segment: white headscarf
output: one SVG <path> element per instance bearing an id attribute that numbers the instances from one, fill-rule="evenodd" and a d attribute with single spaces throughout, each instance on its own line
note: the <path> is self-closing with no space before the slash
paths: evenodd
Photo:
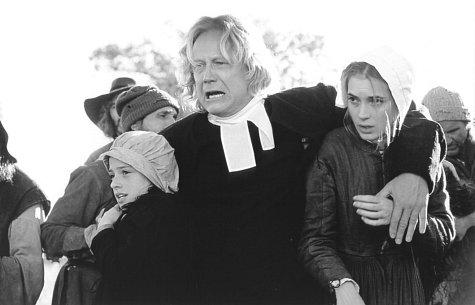
<path id="1" fill-rule="evenodd" d="M 365 62 L 374 66 L 386 82 L 388 85 L 399 112 L 401 125 L 404 120 L 413 99 L 412 97 L 414 82 L 414 74 L 412 66 L 404 57 L 397 53 L 391 48 L 387 46 L 383 46 L 369 52 L 360 57 L 357 61 Z"/>
<path id="2" fill-rule="evenodd" d="M 178 187 L 179 171 L 174 154 L 174 150 L 164 137 L 153 132 L 139 131 L 131 131 L 122 134 L 114 141 L 109 151 L 102 154 L 100 158 L 104 160 L 105 166 L 108 167 L 108 158 L 112 157 L 129 165 L 142 174 L 156 186 L 166 193 L 174 193 L 178 191 Z"/>

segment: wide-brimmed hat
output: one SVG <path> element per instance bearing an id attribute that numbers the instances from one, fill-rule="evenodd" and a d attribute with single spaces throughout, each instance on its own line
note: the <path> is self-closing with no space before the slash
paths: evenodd
<path id="1" fill-rule="evenodd" d="M 84 106 L 86 113 L 92 122 L 97 125 L 97 124 L 101 118 L 100 110 L 102 106 L 110 102 L 119 94 L 133 87 L 136 83 L 134 79 L 126 77 L 121 77 L 116 79 L 112 82 L 110 92 L 106 94 L 101 95 L 94 98 L 86 99 L 84 103 Z"/>

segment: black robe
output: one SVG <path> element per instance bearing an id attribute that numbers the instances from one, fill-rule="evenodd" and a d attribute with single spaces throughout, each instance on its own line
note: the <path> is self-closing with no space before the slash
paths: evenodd
<path id="1" fill-rule="evenodd" d="M 103 276 L 97 299 L 99 304 L 125 304 L 129 305 L 164 304 L 183 304 L 189 296 L 188 285 L 191 279 L 188 273 L 190 269 L 189 258 L 191 254 L 189 248 L 190 243 L 187 216 L 187 211 L 182 209 L 181 205 L 175 202 L 172 195 L 154 189 L 151 193 L 141 196 L 138 200 L 131 204 L 126 213 L 116 223 L 113 228 L 103 230 L 93 239 L 91 248 L 96 258 L 96 263 L 102 272 Z"/>

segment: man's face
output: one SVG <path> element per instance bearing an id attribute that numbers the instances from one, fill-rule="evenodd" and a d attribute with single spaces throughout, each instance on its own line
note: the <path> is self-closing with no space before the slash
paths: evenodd
<path id="1" fill-rule="evenodd" d="M 155 111 L 149 114 L 140 121 L 136 122 L 137 123 L 131 125 L 131 129 L 134 130 L 149 131 L 158 133 L 176 121 L 177 116 L 177 112 L 174 108 L 170 106 L 166 106 Z"/>
<path id="2" fill-rule="evenodd" d="M 210 30 L 201 34 L 196 40 L 192 49 L 193 71 L 195 82 L 196 95 L 200 104 L 210 113 L 220 117 L 229 117 L 240 111 L 253 98 L 248 91 L 249 82 L 246 78 L 246 72 L 242 64 L 229 62 L 222 54 L 219 47 L 222 32 L 217 30 Z M 227 50 L 230 55 L 233 50 Z"/>
<path id="3" fill-rule="evenodd" d="M 456 121 L 450 120 L 452 121 L 443 121 L 439 122 L 444 131 L 446 136 L 447 148 L 447 156 L 454 156 L 458 155 L 468 135 L 467 130 L 468 122 L 460 121 Z"/>

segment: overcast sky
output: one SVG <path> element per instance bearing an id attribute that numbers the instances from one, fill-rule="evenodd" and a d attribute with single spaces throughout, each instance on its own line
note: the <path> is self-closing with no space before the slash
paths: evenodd
<path id="1" fill-rule="evenodd" d="M 325 36 L 324 54 L 327 64 L 340 70 L 351 60 L 370 48 L 385 44 L 390 45 L 405 55 L 414 64 L 418 89 L 415 96 L 421 98 L 430 88 L 441 85 L 459 92 L 467 104 L 473 109 L 475 88 L 475 6 L 472 0 L 454 0 L 450 1 L 430 0 L 358 1 L 344 0 L 238 1 L 140 1 L 108 1 L 92 0 L 70 1 L 15 1 L 4 2 L 0 11 L 0 117 L 10 135 L 10 150 L 19 160 L 19 165 L 41 186 L 53 202 L 62 194 L 71 171 L 82 163 L 92 151 L 107 141 L 84 114 L 83 99 L 108 92 L 112 81 L 117 75 L 97 73 L 88 59 L 93 50 L 110 43 L 139 42 L 146 38 L 162 42 L 160 49 L 175 53 L 180 43 L 173 40 L 170 30 L 176 28 L 186 31 L 200 16 L 230 13 L 244 19 L 264 19 L 278 31 L 294 30 L 314 33 Z"/>

